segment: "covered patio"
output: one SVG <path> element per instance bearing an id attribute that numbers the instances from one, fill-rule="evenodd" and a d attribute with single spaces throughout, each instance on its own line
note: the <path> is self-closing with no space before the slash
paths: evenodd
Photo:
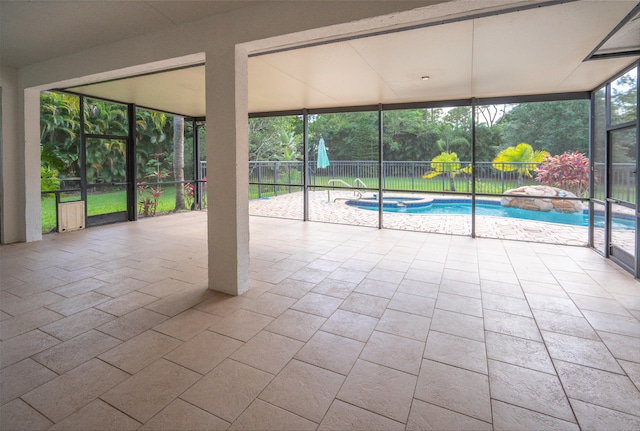
<path id="1" fill-rule="evenodd" d="M 640 348 L 640 293 L 636 280 L 616 265 L 585 248 L 385 230 L 258 217 L 251 217 L 251 290 L 242 296 L 229 296 L 208 290 L 206 240 L 200 234 L 206 225 L 206 213 L 198 212 L 47 236 L 39 242 L 0 247 L 2 299 L 0 428 L 8 429 L 350 429 L 637 429 L 640 425 Z"/>

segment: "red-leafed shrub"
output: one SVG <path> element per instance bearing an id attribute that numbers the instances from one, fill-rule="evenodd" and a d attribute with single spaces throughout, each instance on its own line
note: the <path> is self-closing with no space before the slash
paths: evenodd
<path id="1" fill-rule="evenodd" d="M 583 154 L 576 151 L 572 153 L 566 152 L 560 155 L 551 156 L 547 156 L 545 160 L 536 170 L 536 178 L 541 184 L 556 187 L 573 192 L 576 196 L 581 197 L 585 194 L 589 186 L 589 159 Z"/>

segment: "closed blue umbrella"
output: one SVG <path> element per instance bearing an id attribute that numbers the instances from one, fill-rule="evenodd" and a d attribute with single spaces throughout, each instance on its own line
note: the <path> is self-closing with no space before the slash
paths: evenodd
<path id="1" fill-rule="evenodd" d="M 318 147 L 318 152 L 317 167 L 320 168 L 325 168 L 329 166 L 330 164 L 325 145 L 325 142 L 323 138 L 320 138 L 319 144 Z"/>

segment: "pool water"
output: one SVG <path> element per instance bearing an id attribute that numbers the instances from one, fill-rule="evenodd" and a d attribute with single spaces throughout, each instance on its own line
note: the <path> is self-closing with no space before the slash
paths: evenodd
<path id="1" fill-rule="evenodd" d="M 589 220 L 588 212 L 576 213 L 542 212 L 502 206 L 496 201 L 476 200 L 476 215 L 522 219 L 580 226 L 588 226 Z M 471 215 L 471 201 L 459 199 L 427 200 L 416 198 L 385 198 L 383 202 L 383 210 L 386 212 L 433 215 Z M 347 204 L 358 208 L 378 211 L 378 202 L 376 198 L 365 198 L 360 200 L 347 201 Z M 635 222 L 631 217 L 627 218 L 621 217 L 613 217 L 613 229 L 626 230 L 635 230 Z M 604 217 L 596 215 L 594 222 L 596 227 L 604 228 Z"/>

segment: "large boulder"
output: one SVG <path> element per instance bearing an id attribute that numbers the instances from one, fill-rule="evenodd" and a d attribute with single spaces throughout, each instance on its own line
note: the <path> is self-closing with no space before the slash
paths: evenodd
<path id="1" fill-rule="evenodd" d="M 568 191 L 553 187 L 552 186 L 525 186 L 506 191 L 501 201 L 501 205 L 505 207 L 514 207 L 534 211 L 550 211 L 554 209 L 558 212 L 565 213 L 573 213 L 582 211 L 583 207 L 580 201 L 575 200 L 555 199 L 556 198 L 576 198 L 576 195 Z"/>

